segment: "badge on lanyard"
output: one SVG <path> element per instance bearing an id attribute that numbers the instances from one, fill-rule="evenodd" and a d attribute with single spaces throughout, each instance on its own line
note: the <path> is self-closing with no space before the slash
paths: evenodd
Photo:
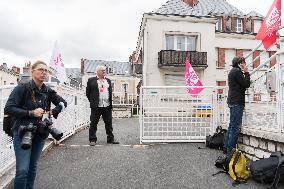
<path id="1" fill-rule="evenodd" d="M 103 93 L 104 92 L 104 88 L 102 87 L 100 87 L 99 90 L 100 93 Z"/>

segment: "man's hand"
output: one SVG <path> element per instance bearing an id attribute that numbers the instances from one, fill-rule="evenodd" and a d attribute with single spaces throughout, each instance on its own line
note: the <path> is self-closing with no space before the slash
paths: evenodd
<path id="1" fill-rule="evenodd" d="M 45 111 L 41 108 L 38 108 L 32 111 L 33 112 L 33 116 L 36 117 L 41 117 L 44 112 Z"/>
<path id="2" fill-rule="evenodd" d="M 246 64 L 241 64 L 242 66 L 242 70 L 244 73 L 248 72 L 248 68 Z"/>

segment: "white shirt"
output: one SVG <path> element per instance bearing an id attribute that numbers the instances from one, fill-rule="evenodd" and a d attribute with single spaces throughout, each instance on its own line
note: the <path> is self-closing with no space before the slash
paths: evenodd
<path id="1" fill-rule="evenodd" d="M 106 107 L 110 105 L 109 98 L 109 90 L 108 90 L 110 86 L 109 85 L 106 79 L 105 78 L 102 82 L 99 78 L 97 81 L 99 92 L 99 102 L 98 107 Z"/>

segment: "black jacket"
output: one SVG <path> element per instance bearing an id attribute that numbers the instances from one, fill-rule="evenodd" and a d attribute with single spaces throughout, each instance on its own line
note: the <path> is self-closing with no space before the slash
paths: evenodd
<path id="1" fill-rule="evenodd" d="M 246 89 L 250 87 L 250 75 L 247 71 L 247 73 L 243 73 L 239 67 L 233 67 L 229 73 L 228 78 L 229 91 L 228 94 L 227 103 L 230 105 L 245 105 L 245 93 Z"/>
<path id="2" fill-rule="evenodd" d="M 99 103 L 99 91 L 97 82 L 98 78 L 97 77 L 93 77 L 88 79 L 86 90 L 86 95 L 90 103 L 90 107 L 93 108 L 97 108 Z M 112 95 L 111 80 L 107 78 L 106 79 L 109 85 L 108 91 L 109 93 L 109 103 L 110 103 L 109 107 L 112 108 Z"/>
<path id="3" fill-rule="evenodd" d="M 67 107 L 67 102 L 61 97 L 52 89 L 44 84 L 43 84 L 41 89 L 39 90 L 36 86 L 33 80 L 28 81 L 30 82 L 20 84 L 15 87 L 11 93 L 8 99 L 4 109 L 4 114 L 12 115 L 14 119 L 14 124 L 13 128 L 18 128 L 22 124 L 26 125 L 31 122 L 36 125 L 41 121 L 41 118 L 37 118 L 29 115 L 29 111 L 37 108 L 41 108 L 49 112 L 52 102 L 58 109 L 60 101 L 64 103 L 65 107 Z"/>

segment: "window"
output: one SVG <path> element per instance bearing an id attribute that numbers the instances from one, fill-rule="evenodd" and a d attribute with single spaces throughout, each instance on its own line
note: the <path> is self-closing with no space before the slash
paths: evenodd
<path id="1" fill-rule="evenodd" d="M 4 85 L 6 85 L 6 81 L 4 81 Z"/>
<path id="2" fill-rule="evenodd" d="M 261 20 L 254 20 L 254 28 L 253 33 L 258 33 L 258 32 L 260 28 L 262 23 Z"/>
<path id="3" fill-rule="evenodd" d="M 243 26 L 242 19 L 240 18 L 236 18 L 235 21 L 235 32 L 243 32 Z"/>
<path id="4" fill-rule="evenodd" d="M 172 50 L 189 51 L 196 51 L 196 36 L 192 36 L 176 35 L 166 35 L 166 50 Z"/>
<path id="5" fill-rule="evenodd" d="M 166 49 L 169 50 L 174 50 L 174 36 L 166 36 Z"/>
<path id="6" fill-rule="evenodd" d="M 223 18 L 219 17 L 216 23 L 215 28 L 216 31 L 222 31 L 222 19 Z"/>

